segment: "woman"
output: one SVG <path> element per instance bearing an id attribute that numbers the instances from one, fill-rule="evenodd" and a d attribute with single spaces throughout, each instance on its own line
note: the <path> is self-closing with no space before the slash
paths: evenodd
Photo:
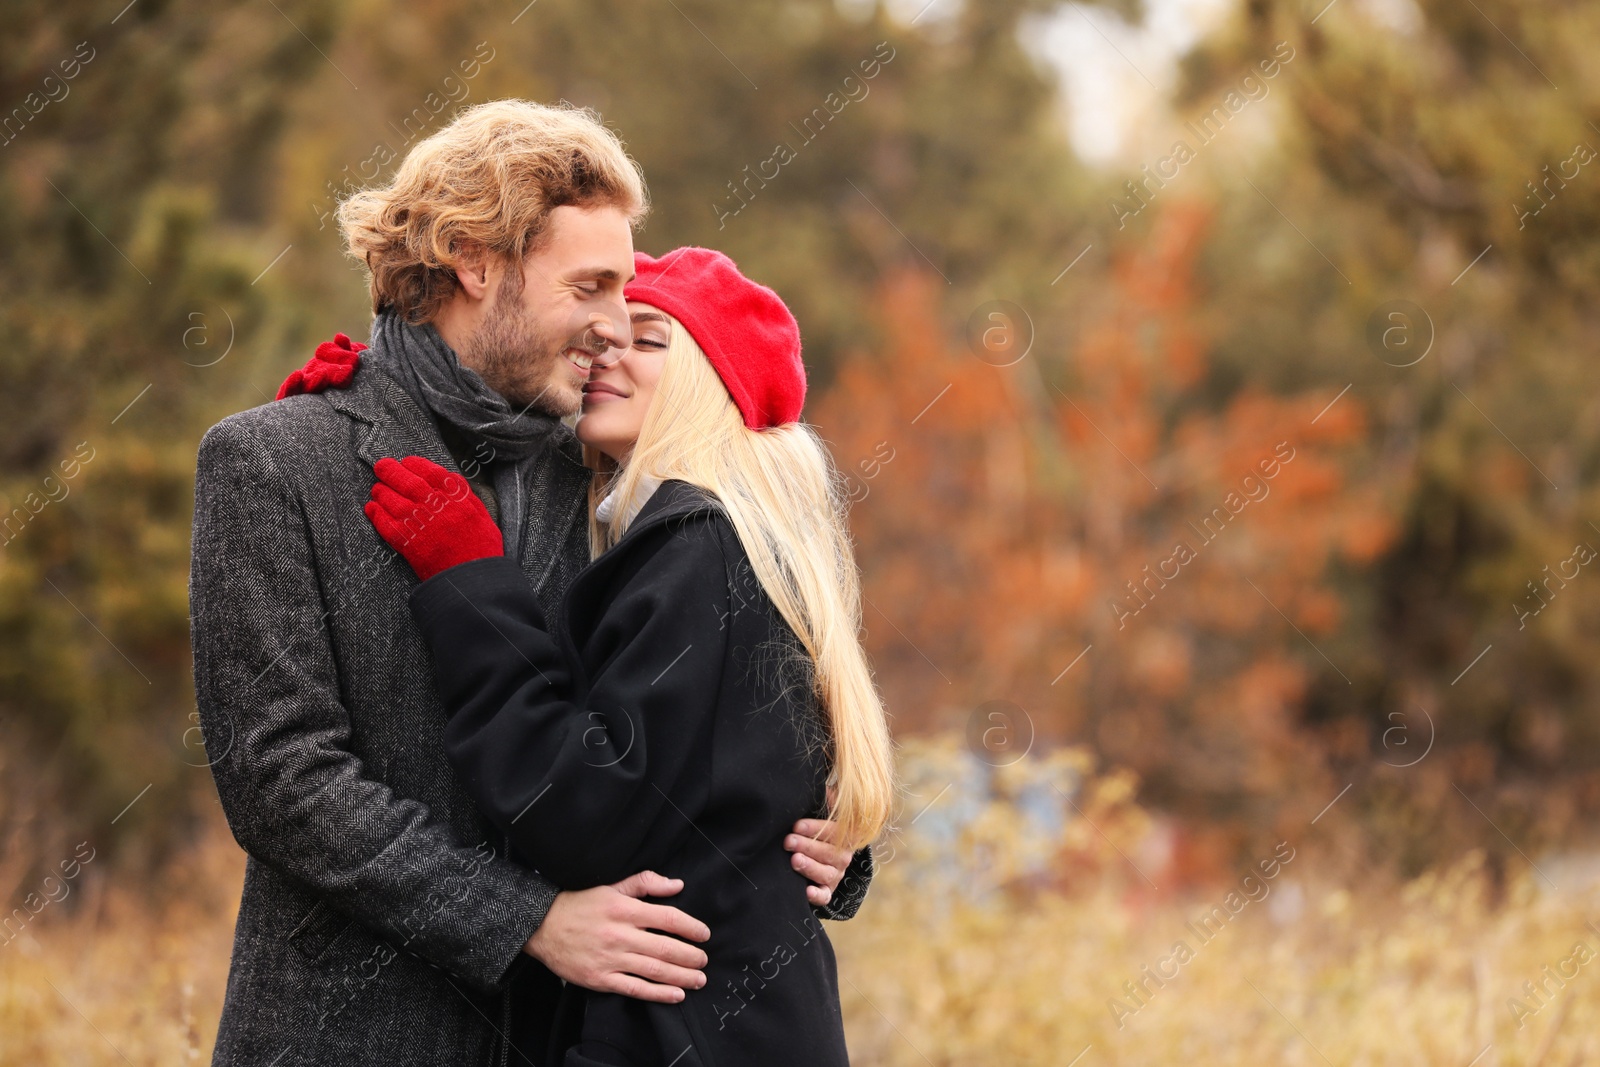
<path id="1" fill-rule="evenodd" d="M 517 853 L 565 889 L 605 884 L 645 867 L 685 882 L 674 903 L 712 928 L 706 986 L 669 1005 L 569 988 L 553 1063 L 589 1064 L 846 1064 L 833 952 L 781 843 L 795 819 L 827 811 L 842 844 L 855 848 L 879 834 L 893 793 L 888 730 L 859 640 L 859 584 L 825 448 L 799 418 L 805 387 L 797 325 L 775 293 L 747 279 L 719 252 L 685 247 L 656 260 L 641 254 L 628 292 L 633 347 L 594 362 L 577 431 L 599 472 L 591 491 L 593 563 L 572 582 L 559 620 L 543 619 L 522 570 L 501 554 L 501 535 L 462 479 L 419 457 L 382 461 L 367 513 L 380 534 L 419 570 L 412 612 L 433 650 L 440 693 L 452 716 L 445 735 L 450 758 L 484 812 L 507 832 Z"/>

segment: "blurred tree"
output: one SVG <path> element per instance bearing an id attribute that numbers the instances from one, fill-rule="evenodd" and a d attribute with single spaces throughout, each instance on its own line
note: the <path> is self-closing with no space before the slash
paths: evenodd
<path id="1" fill-rule="evenodd" d="M 369 313 L 359 269 L 344 256 L 331 213 L 341 195 L 388 176 L 412 144 L 443 126 L 460 106 L 508 95 L 597 106 L 644 165 L 656 205 L 640 248 L 696 243 L 724 248 L 797 307 L 819 392 L 843 349 L 864 343 L 880 273 L 911 261 L 937 263 L 958 303 L 1045 288 L 1084 188 L 1057 121 L 1052 80 L 1019 46 L 1018 21 L 1054 5 L 1040 0 L 974 5 L 908 27 L 877 7 L 820 0 L 763 0 L 735 6 L 690 0 L 645 9 L 615 1 L 393 5 L 364 0 L 206 8 L 187 0 L 145 0 L 126 6 L 28 0 L 13 7 L 0 63 L 0 101 L 11 121 L 0 129 L 0 267 L 10 298 L 1 309 L 0 505 L 12 521 L 0 546 L 0 745 L 8 756 L 0 820 L 26 862 L 87 834 L 150 859 L 185 834 L 190 803 L 211 798 L 190 692 L 186 594 L 193 458 L 199 435 L 222 415 L 268 401 L 282 376 L 335 329 L 363 335 Z"/>
<path id="2" fill-rule="evenodd" d="M 1355 685 L 1323 671 L 1309 694 L 1309 717 L 1351 776 L 1375 786 L 1356 795 L 1380 835 L 1372 851 L 1416 869 L 1476 838 L 1501 859 L 1513 849 L 1464 799 L 1464 793 L 1527 851 L 1558 836 L 1600 805 L 1600 704 L 1595 596 L 1573 550 L 1600 549 L 1595 481 L 1600 459 L 1600 406 L 1589 356 L 1600 337 L 1593 299 L 1598 254 L 1591 236 L 1600 217 L 1600 84 L 1588 59 L 1600 34 L 1600 10 L 1585 4 L 1530 5 L 1506 0 L 1339 3 L 1308 24 L 1302 3 L 1249 0 L 1226 30 L 1190 57 L 1179 108 L 1203 108 L 1280 40 L 1299 52 L 1282 79 L 1277 149 L 1214 176 L 1226 203 L 1224 239 L 1211 246 L 1205 272 L 1218 326 L 1216 393 L 1246 379 L 1287 389 L 1311 382 L 1350 384 L 1378 416 L 1363 468 L 1402 508 L 1402 530 L 1382 559 L 1347 576 L 1355 609 L 1346 625 Z M 1382 327 L 1391 325 L 1410 348 L 1384 347 Z M 1396 319 L 1384 314 L 1397 299 L 1421 308 Z M 1420 755 L 1438 730 L 1431 756 L 1415 768 L 1398 766 Z M 1410 750 L 1390 751 L 1385 742 L 1409 735 Z"/>
<path id="3" fill-rule="evenodd" d="M 883 357 L 850 361 L 817 413 L 860 499 L 852 513 L 866 576 L 867 622 L 875 662 L 901 727 L 964 726 L 996 699 L 1020 704 L 1009 745 L 1085 738 L 1108 762 L 1137 770 L 1149 800 L 1198 824 L 1232 822 L 1244 836 L 1304 825 L 1331 796 L 1322 747 L 1300 725 L 1307 686 L 1350 654 L 1343 636 L 1346 570 L 1372 561 L 1391 539 L 1394 525 L 1380 487 L 1350 483 L 1346 473 L 1365 436 L 1360 402 L 1324 390 L 1278 398 L 1257 389 L 1240 390 L 1221 410 L 1185 410 L 1183 400 L 1207 369 L 1190 274 L 1210 212 L 1188 202 L 1162 209 L 1146 245 L 1119 255 L 1097 293 L 1098 313 L 1083 326 L 1066 385 L 1043 385 L 1039 353 L 988 361 L 943 340 L 936 278 L 905 275 L 889 286 Z"/>
<path id="4" fill-rule="evenodd" d="M 281 129 L 285 105 L 317 60 L 315 49 L 270 6 L 222 11 L 184 0 L 148 1 L 117 11 L 100 4 L 28 2 L 10 6 L 6 47 L 0 51 L 0 92 L 9 118 L 0 152 L 0 281 L 9 296 L 0 311 L 0 498 L 4 504 L 0 551 L 0 743 L 8 752 L 0 815 L 11 841 L 9 875 L 19 878 L 32 858 L 52 864 L 86 836 L 106 855 L 123 845 L 135 853 L 185 835 L 190 799 L 209 793 L 203 750 L 191 728 L 186 582 L 195 442 L 221 405 L 244 406 L 268 397 L 212 394 L 220 380 L 274 336 L 266 317 L 273 279 L 258 284 L 277 251 L 265 225 L 262 173 Z M 302 29 L 326 41 L 333 24 L 311 6 L 296 14 Z"/>

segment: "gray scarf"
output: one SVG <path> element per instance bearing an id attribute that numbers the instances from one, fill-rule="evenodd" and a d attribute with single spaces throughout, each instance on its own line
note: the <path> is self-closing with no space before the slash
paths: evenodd
<path id="1" fill-rule="evenodd" d="M 565 427 L 555 416 L 530 408 L 516 411 L 502 395 L 490 388 L 474 370 L 461 365 L 456 354 L 430 323 L 412 327 L 391 309 L 386 308 L 377 314 L 372 328 L 370 356 L 402 385 L 435 422 L 447 422 L 472 444 L 483 443 L 477 454 L 490 457 L 485 461 L 494 486 L 506 554 L 514 560 L 519 559 L 526 514 L 524 483 L 529 466 L 557 439 Z"/>

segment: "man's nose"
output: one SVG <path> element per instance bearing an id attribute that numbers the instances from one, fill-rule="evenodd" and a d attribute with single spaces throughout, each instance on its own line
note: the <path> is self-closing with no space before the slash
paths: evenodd
<path id="1" fill-rule="evenodd" d="M 626 350 L 632 346 L 631 323 L 624 304 L 607 301 L 592 309 L 589 318 L 589 332 L 597 340 L 619 351 Z M 597 343 L 594 347 L 598 350 L 602 346 Z"/>

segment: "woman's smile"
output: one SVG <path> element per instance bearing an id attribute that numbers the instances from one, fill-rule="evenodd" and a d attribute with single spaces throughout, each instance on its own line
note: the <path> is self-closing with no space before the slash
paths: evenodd
<path id="1" fill-rule="evenodd" d="M 586 409 L 595 404 L 627 399 L 627 394 L 623 393 L 618 387 L 608 382 L 597 380 L 591 378 L 583 387 L 583 404 Z"/>

